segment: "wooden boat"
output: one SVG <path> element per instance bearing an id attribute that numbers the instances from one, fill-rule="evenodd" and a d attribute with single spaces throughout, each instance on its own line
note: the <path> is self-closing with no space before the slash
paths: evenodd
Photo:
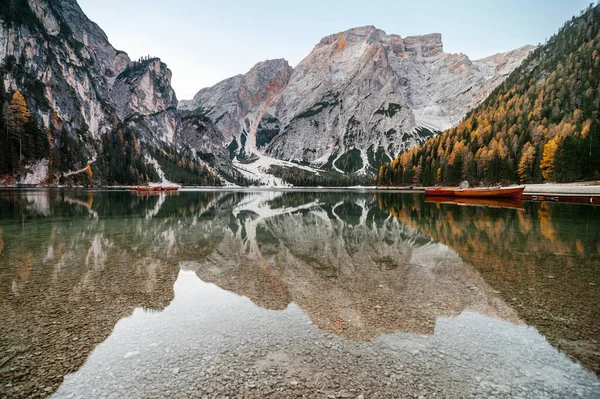
<path id="1" fill-rule="evenodd" d="M 526 186 L 517 186 L 515 187 L 501 187 L 479 188 L 467 188 L 463 189 L 447 188 L 440 188 L 426 189 L 425 192 L 426 196 L 451 197 L 489 198 L 520 198 Z"/>
<path id="2" fill-rule="evenodd" d="M 129 188 L 132 191 L 155 192 L 168 191 L 175 191 L 179 190 L 179 186 L 133 186 Z"/>
<path id="3" fill-rule="evenodd" d="M 457 197 L 482 198 L 514 198 L 519 199 L 521 196 L 526 186 L 518 186 L 516 187 L 501 187 L 479 188 L 458 189 L 454 190 L 454 195 Z"/>
<path id="4" fill-rule="evenodd" d="M 455 189 L 453 188 L 445 188 L 441 187 L 439 188 L 438 187 L 431 189 L 426 189 L 424 193 L 428 196 L 451 197 L 454 197 L 454 193 Z"/>

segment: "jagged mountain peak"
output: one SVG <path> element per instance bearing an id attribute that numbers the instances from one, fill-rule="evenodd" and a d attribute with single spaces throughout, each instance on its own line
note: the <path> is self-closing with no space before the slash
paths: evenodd
<path id="1" fill-rule="evenodd" d="M 264 155 L 288 161 L 294 161 L 346 173 L 373 173 L 381 162 L 392 158 L 400 152 L 424 141 L 433 134 L 457 123 L 472 107 L 480 102 L 525 58 L 531 47 L 524 48 L 474 61 L 464 54 L 445 54 L 440 33 L 404 37 L 386 32 L 373 26 L 361 26 L 323 37 L 308 55 L 292 70 L 284 60 L 272 60 L 257 64 L 247 74 L 222 81 L 213 87 L 201 90 L 192 101 L 180 104 L 183 109 L 203 108 L 223 133 L 227 145 L 234 149 L 231 156 Z"/>
<path id="2" fill-rule="evenodd" d="M 273 59 L 260 62 L 251 68 L 244 76 L 244 81 L 240 88 L 240 95 L 245 96 L 246 106 L 250 109 L 271 98 L 285 86 L 292 72 L 292 68 L 285 59 Z"/>
<path id="3" fill-rule="evenodd" d="M 284 69 L 291 68 L 287 60 L 281 58 L 278 59 L 268 59 L 264 61 L 261 61 L 255 64 L 246 74 L 247 75 L 254 73 L 259 70 L 268 69 L 278 69 L 282 68 Z"/>
<path id="4" fill-rule="evenodd" d="M 374 34 L 379 35 L 385 35 L 385 32 L 371 25 L 367 25 L 348 29 L 344 31 L 325 36 L 320 41 L 316 46 L 325 45 L 330 45 L 339 41 L 340 40 L 352 40 L 353 42 L 360 41 L 365 41 L 372 37 Z"/>
<path id="5" fill-rule="evenodd" d="M 442 34 L 436 33 L 414 36 L 408 36 L 404 38 L 396 34 L 387 34 L 386 32 L 371 25 L 353 28 L 324 37 L 315 47 L 314 51 L 321 47 L 332 46 L 338 51 L 333 53 L 340 53 L 345 50 L 348 46 L 357 45 L 376 45 L 391 46 L 396 54 L 408 53 L 408 55 L 434 56 L 443 53 Z"/>
<path id="6" fill-rule="evenodd" d="M 85 148 L 68 170 L 78 170 L 88 162 L 95 162 L 102 135 L 113 134 L 118 121 L 139 133 L 142 145 L 159 144 L 191 151 L 219 171 L 234 177 L 236 160 L 238 170 L 261 157 L 268 160 L 253 169 L 269 174 L 264 165 L 295 165 L 287 161 L 305 164 L 343 173 L 368 174 L 400 152 L 425 140 L 437 131 L 455 124 L 475 105 L 482 101 L 520 62 L 531 48 L 524 48 L 472 62 L 465 54 L 448 54 L 444 52 L 441 33 L 402 37 L 371 26 L 358 27 L 324 37 L 294 69 L 285 59 L 271 59 L 259 62 L 247 71 L 199 91 L 192 100 L 178 102 L 171 85 L 171 70 L 157 57 L 133 62 L 127 54 L 114 48 L 101 28 L 87 18 L 75 0 L 21 0 L 19 13 L 0 11 L 0 37 L 9 38 L 0 42 L 0 61 L 9 67 L 1 79 L 8 91 L 22 91 L 30 108 L 46 128 L 66 129 L 74 141 L 82 141 Z"/>
<path id="7" fill-rule="evenodd" d="M 270 59 L 258 62 L 245 74 L 239 74 L 221 81 L 210 87 L 203 88 L 194 96 L 192 100 L 183 100 L 179 102 L 179 108 L 185 110 L 193 110 L 199 108 L 209 108 L 213 106 L 218 102 L 229 98 L 225 92 L 238 92 L 242 86 L 254 86 L 257 90 L 261 90 L 261 86 L 268 86 L 274 78 L 287 79 L 293 70 L 286 59 L 281 58 L 279 59 Z"/>
<path id="8" fill-rule="evenodd" d="M 250 134 L 254 134 L 262 117 L 271 101 L 285 88 L 294 70 L 285 59 L 270 59 L 255 64 L 247 73 L 223 80 L 212 87 L 200 90 L 191 101 L 183 101 L 179 103 L 179 109 L 186 111 L 199 110 L 207 115 L 221 132 L 224 142 L 214 143 L 215 149 L 229 146 L 231 153 L 244 157 L 250 153 L 256 152 L 257 143 L 254 139 L 247 141 L 246 137 Z M 246 142 L 250 145 L 246 148 Z M 258 118 L 255 113 L 259 114 Z"/>

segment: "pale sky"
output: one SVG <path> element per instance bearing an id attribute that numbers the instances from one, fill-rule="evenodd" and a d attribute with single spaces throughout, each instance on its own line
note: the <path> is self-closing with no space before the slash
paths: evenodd
<path id="1" fill-rule="evenodd" d="M 537 44 L 550 37 L 566 21 L 590 4 L 590 0 L 344 0 L 302 0 L 298 1 L 242 0 L 197 1 L 191 0 L 79 0 L 80 5 L 89 18 L 100 25 L 115 48 L 126 51 L 133 60 L 145 55 L 159 56 L 173 72 L 173 86 L 179 99 L 190 99 L 198 90 L 240 73 L 245 73 L 256 63 L 267 59 L 286 58 L 293 67 L 306 56 L 322 37 L 358 26 L 371 25 L 402 37 L 432 33 L 441 33 L 445 52 L 464 53 L 473 60 L 529 44 Z"/>

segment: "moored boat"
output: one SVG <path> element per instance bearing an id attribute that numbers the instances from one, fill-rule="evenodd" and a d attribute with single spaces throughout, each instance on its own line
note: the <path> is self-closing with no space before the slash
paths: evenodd
<path id="1" fill-rule="evenodd" d="M 478 188 L 465 188 L 461 189 L 445 188 L 439 188 L 427 189 L 425 190 L 426 196 L 453 197 L 485 198 L 512 198 L 519 199 L 524 191 L 525 186 L 517 186 L 513 187 L 500 187 Z"/>
<path id="2" fill-rule="evenodd" d="M 427 189 L 425 190 L 425 194 L 428 196 L 450 197 L 453 197 L 455 189 L 451 188 L 441 188 L 435 187 L 437 188 Z"/>
<path id="3" fill-rule="evenodd" d="M 526 186 L 517 186 L 515 187 L 501 187 L 479 188 L 472 188 L 458 189 L 454 191 L 454 195 L 457 197 L 484 198 L 514 198 L 519 199 L 521 196 Z"/>

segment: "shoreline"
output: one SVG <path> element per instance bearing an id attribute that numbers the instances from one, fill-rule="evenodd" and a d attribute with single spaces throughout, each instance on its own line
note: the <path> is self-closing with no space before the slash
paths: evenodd
<path id="1" fill-rule="evenodd" d="M 180 186 L 179 191 L 305 191 L 309 190 L 314 191 L 326 190 L 353 191 L 409 192 L 419 193 L 433 187 L 409 186 L 362 186 L 334 187 L 288 186 L 251 186 L 247 187 L 239 186 Z M 556 183 L 534 184 L 525 185 L 524 196 L 559 196 L 563 195 L 574 196 L 596 196 L 600 197 L 600 181 L 576 183 Z M 17 190 L 70 190 L 108 191 L 131 190 L 132 186 L 91 186 L 89 187 L 81 186 L 27 185 L 15 186 L 0 186 L 0 191 Z"/>

